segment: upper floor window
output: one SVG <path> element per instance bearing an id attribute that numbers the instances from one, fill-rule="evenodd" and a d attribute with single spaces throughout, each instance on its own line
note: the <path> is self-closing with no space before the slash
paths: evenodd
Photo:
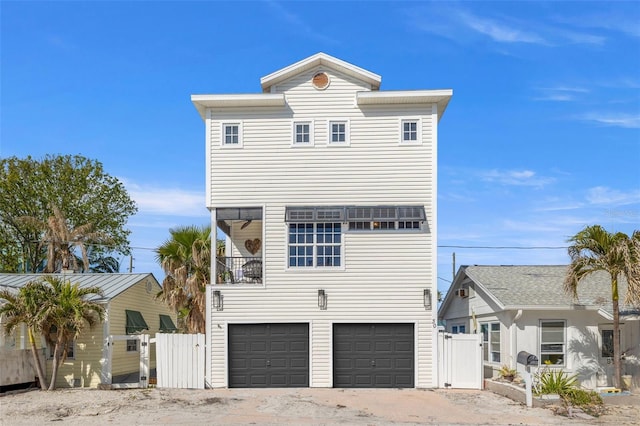
<path id="1" fill-rule="evenodd" d="M 242 147 L 242 127 L 241 123 L 222 123 L 222 146 L 227 147 Z"/>
<path id="2" fill-rule="evenodd" d="M 540 320 L 540 355 L 539 359 L 541 364 L 554 365 L 565 365 L 566 346 L 565 341 L 565 334 L 566 322 L 563 320 Z"/>
<path id="3" fill-rule="evenodd" d="M 293 145 L 313 145 L 313 129 L 312 122 L 307 121 L 301 122 L 293 122 Z"/>
<path id="4" fill-rule="evenodd" d="M 329 145 L 349 145 L 349 125 L 347 121 L 329 121 Z"/>
<path id="5" fill-rule="evenodd" d="M 341 267 L 342 239 L 341 223 L 289 223 L 288 260 L 289 258 L 288 267 Z"/>
<path id="6" fill-rule="evenodd" d="M 401 121 L 401 143 L 406 144 L 420 144 L 421 142 L 420 131 L 421 133 L 420 125 L 420 121 L 417 119 L 405 119 Z"/>

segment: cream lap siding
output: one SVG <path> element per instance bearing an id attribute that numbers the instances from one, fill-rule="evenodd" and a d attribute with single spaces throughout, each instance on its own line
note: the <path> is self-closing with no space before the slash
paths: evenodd
<path id="1" fill-rule="evenodd" d="M 416 341 L 415 354 L 416 387 L 433 386 L 433 339 L 435 318 L 423 305 L 423 289 L 431 289 L 436 304 L 435 261 L 435 181 L 434 117 L 431 105 L 375 105 L 358 107 L 355 92 L 369 90 L 369 86 L 332 70 L 322 69 L 330 75 L 331 85 L 323 92 L 311 87 L 310 79 L 319 69 L 313 69 L 280 84 L 276 90 L 285 93 L 287 106 L 280 108 L 255 108 L 245 112 L 240 109 L 212 109 L 210 129 L 211 150 L 210 167 L 211 199 L 207 201 L 209 207 L 230 207 L 249 206 L 264 207 L 264 239 L 262 246 L 264 262 L 264 283 L 256 285 L 216 285 L 211 288 L 222 291 L 223 311 L 211 311 L 211 380 L 214 387 L 227 386 L 227 326 L 231 323 L 299 322 L 310 323 L 310 385 L 317 387 L 332 386 L 332 323 L 378 322 L 415 324 Z M 422 232 L 343 232 L 343 267 L 334 269 L 287 269 L 287 226 L 284 221 L 285 207 L 295 205 L 391 205 L 414 204 L 426 206 L 427 221 Z M 243 120 L 243 149 L 221 149 L 220 144 L 221 123 Z M 314 120 L 314 147 L 291 147 L 293 120 Z M 400 125 L 402 117 L 420 118 L 422 145 L 400 146 Z M 350 146 L 328 146 L 327 120 L 349 120 Z M 318 309 L 317 289 L 325 289 L 328 299 L 327 311 Z"/>
<path id="2" fill-rule="evenodd" d="M 167 305 L 154 297 L 161 289 L 153 282 L 152 292 L 147 292 L 145 278 L 111 300 L 109 317 L 110 321 L 110 334 L 115 335 L 126 335 L 126 317 L 125 310 L 131 310 L 140 311 L 150 329 L 142 332 L 153 337 L 159 330 L 159 314 L 169 315 L 177 326 L 176 314 L 169 309 Z M 114 342 L 114 351 L 112 357 L 112 375 L 115 376 L 139 371 L 140 365 L 139 351 L 131 352 L 126 352 L 126 340 Z M 155 369 L 155 345 L 152 344 L 150 350 L 150 367 Z"/>

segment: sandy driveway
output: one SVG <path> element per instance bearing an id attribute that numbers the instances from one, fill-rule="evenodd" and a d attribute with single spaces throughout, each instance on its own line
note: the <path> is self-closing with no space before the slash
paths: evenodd
<path id="1" fill-rule="evenodd" d="M 578 420 L 555 416 L 551 410 L 539 408 L 528 409 L 510 400 L 486 391 L 393 389 L 389 390 L 371 389 L 361 390 L 317 389 L 246 389 L 189 390 L 167 389 L 127 390 L 98 390 L 76 389 L 51 392 L 33 391 L 0 397 L 0 424 L 5 425 L 39 425 L 54 421 L 70 425 L 119 424 L 136 425 L 179 424 L 282 425 L 401 425 L 424 424 L 490 424 L 495 425 L 518 424 L 638 424 L 640 417 L 639 406 L 632 412 L 625 406 L 613 407 L 608 415 L 592 421 Z"/>

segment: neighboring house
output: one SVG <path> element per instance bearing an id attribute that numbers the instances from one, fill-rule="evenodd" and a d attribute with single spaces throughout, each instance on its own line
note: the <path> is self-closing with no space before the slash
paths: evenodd
<path id="1" fill-rule="evenodd" d="M 56 386 L 61 387 L 95 387 L 101 383 L 117 382 L 119 377 L 138 374 L 140 367 L 139 341 L 133 335 L 144 333 L 152 336 L 159 332 L 175 332 L 175 315 L 166 304 L 154 298 L 161 288 L 153 274 L 51 274 L 78 284 L 82 287 L 96 286 L 102 290 L 103 296 L 90 299 L 103 305 L 105 309 L 105 319 L 103 323 L 85 328 L 80 337 L 75 340 L 64 364 L 59 367 Z M 18 289 L 31 281 L 43 278 L 45 274 L 0 274 L 0 287 Z M 4 336 L 4 351 L 30 349 L 25 327 L 20 327 L 13 336 Z M 132 335 L 132 339 L 113 342 L 112 363 L 108 368 L 109 345 L 107 343 L 110 335 Z M 39 343 L 47 360 L 47 377 L 51 376 L 53 348 L 44 348 L 44 339 Z M 151 344 L 150 368 L 155 368 L 155 347 Z M 0 333 L 4 335 L 4 327 Z"/>
<path id="2" fill-rule="evenodd" d="M 578 300 L 563 291 L 563 283 L 568 266 L 464 266 L 459 269 L 437 315 L 445 324 L 446 331 L 453 333 L 482 333 L 484 342 L 485 377 L 495 376 L 502 364 L 523 371 L 525 367 L 517 365 L 517 355 L 521 350 L 536 355 L 541 365 L 565 370 L 570 373 L 576 373 L 582 385 L 589 388 L 611 386 L 613 379 L 613 319 L 610 276 L 605 272 L 597 272 L 582 280 L 578 287 Z M 622 302 L 626 294 L 627 285 L 624 279 L 619 284 L 621 307 L 621 349 L 624 354 L 622 375 L 632 375 L 634 387 L 640 386 L 640 310 L 624 306 Z"/>
<path id="3" fill-rule="evenodd" d="M 208 287 L 207 337 L 210 350 L 206 377 L 212 387 L 437 387 L 436 342 L 436 165 L 438 124 L 452 95 L 452 90 L 379 91 L 382 77 L 321 52 L 261 78 L 262 94 L 192 95 L 192 100 L 206 126 L 206 191 L 212 226 L 225 234 L 225 251 L 212 261 L 212 285 Z"/>

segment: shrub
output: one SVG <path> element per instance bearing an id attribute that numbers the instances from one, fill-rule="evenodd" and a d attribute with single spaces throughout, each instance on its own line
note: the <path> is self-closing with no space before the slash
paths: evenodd
<path id="1" fill-rule="evenodd" d="M 600 395 L 594 391 L 589 391 L 582 389 L 575 388 L 573 389 L 568 389 L 565 393 L 561 394 L 562 399 L 566 406 L 578 407 L 588 414 L 596 417 L 600 416 L 604 411 L 604 404 Z"/>
<path id="2" fill-rule="evenodd" d="M 502 365 L 499 371 L 498 372 L 499 377 L 502 379 L 509 381 L 513 381 L 514 379 L 517 375 L 517 370 L 513 369 L 506 365 Z"/>
<path id="3" fill-rule="evenodd" d="M 565 372 L 561 370 L 545 369 L 536 374 L 537 384 L 535 391 L 536 395 L 547 394 L 554 394 L 563 395 L 568 391 L 576 388 L 577 379 L 575 374 L 570 376 Z"/>

